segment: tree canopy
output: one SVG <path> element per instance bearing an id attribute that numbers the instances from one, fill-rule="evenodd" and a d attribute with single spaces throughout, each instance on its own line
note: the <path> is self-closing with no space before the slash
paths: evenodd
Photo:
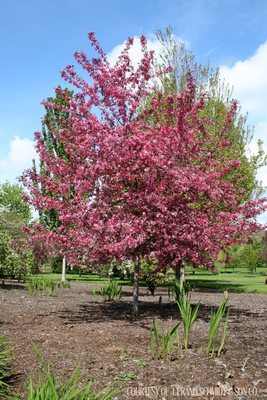
<path id="1" fill-rule="evenodd" d="M 143 57 L 136 72 L 132 66 L 128 52 L 134 40 L 130 37 L 125 48 L 114 67 L 110 66 L 93 33 L 89 33 L 89 37 L 99 56 L 89 61 L 83 52 L 75 53 L 75 57 L 93 80 L 93 85 L 89 84 L 76 73 L 73 66 L 68 65 L 60 75 L 81 90 L 73 97 L 59 87 L 56 91 L 69 105 L 42 102 L 45 105 L 59 110 L 59 121 L 62 126 L 59 130 L 51 124 L 51 141 L 60 140 L 64 146 L 64 155 L 49 151 L 41 133 L 35 132 L 36 147 L 46 172 L 39 175 L 35 169 L 26 171 L 22 180 L 33 196 L 27 199 L 39 210 L 55 209 L 61 224 L 55 231 L 46 232 L 41 225 L 36 225 L 34 235 L 38 234 L 63 250 L 68 248 L 69 262 L 75 264 L 80 256 L 103 263 L 113 258 L 118 260 L 129 259 L 135 261 L 134 312 L 138 312 L 138 280 L 141 259 L 156 260 L 159 268 L 165 269 L 183 260 L 213 268 L 213 259 L 226 247 L 243 241 L 260 228 L 255 219 L 266 208 L 265 199 L 241 203 L 243 191 L 227 179 L 232 172 L 239 169 L 241 162 L 237 159 L 228 159 L 222 155 L 220 150 L 232 145 L 227 135 L 237 109 L 236 101 L 230 106 L 219 135 L 215 140 L 208 129 L 214 123 L 200 116 L 207 100 L 206 95 L 196 96 L 196 86 L 192 75 L 187 76 L 187 86 L 182 94 L 169 93 L 166 97 L 161 91 L 155 92 L 149 106 L 140 112 L 141 100 L 150 93 L 151 68 L 154 54 L 147 51 L 145 36 L 141 38 Z M 100 118 L 94 113 L 97 106 L 100 111 Z M 61 118 L 62 113 L 68 113 L 67 118 Z M 152 124 L 148 119 L 153 114 Z"/>

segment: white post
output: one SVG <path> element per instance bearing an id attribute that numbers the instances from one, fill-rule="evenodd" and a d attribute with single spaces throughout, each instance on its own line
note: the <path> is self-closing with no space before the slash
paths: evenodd
<path id="1" fill-rule="evenodd" d="M 62 265 L 62 282 L 65 282 L 66 280 L 66 255 L 63 256 Z"/>

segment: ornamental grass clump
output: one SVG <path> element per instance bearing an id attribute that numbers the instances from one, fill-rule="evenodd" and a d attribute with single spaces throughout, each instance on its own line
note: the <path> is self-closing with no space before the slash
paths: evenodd
<path id="1" fill-rule="evenodd" d="M 113 383 L 110 384 L 98 393 L 96 393 L 92 387 L 92 380 L 85 386 L 79 389 L 78 388 L 81 379 L 79 376 L 79 364 L 75 369 L 71 377 L 65 384 L 56 381 L 52 367 L 46 368 L 38 348 L 31 342 L 33 345 L 42 365 L 43 371 L 44 369 L 46 379 L 44 380 L 39 373 L 38 384 L 35 386 L 32 381 L 31 376 L 26 400 L 94 400 L 98 399 L 105 400 L 111 399 L 115 395 L 117 395 L 120 391 L 121 384 L 112 389 Z M 12 400 L 22 400 L 21 396 L 14 395 L 14 397 L 8 397 Z"/>
<path id="2" fill-rule="evenodd" d="M 104 302 L 107 301 L 116 301 L 116 302 L 120 301 L 120 300 L 122 296 L 122 286 L 118 287 L 118 282 L 114 281 L 112 282 L 107 284 L 107 282 L 105 285 L 100 287 L 98 292 L 97 293 L 95 289 L 93 289 L 93 295 L 95 302 L 100 296 Z"/>
<path id="3" fill-rule="evenodd" d="M 4 381 L 4 380 L 9 374 L 10 368 L 9 363 L 13 358 L 14 357 L 10 357 L 10 353 L 11 349 L 6 347 L 11 343 L 7 341 L 6 340 L 6 335 L 2 335 L 1 337 L 0 335 L 0 398 L 8 398 L 7 396 L 9 389 L 9 385 L 7 385 Z"/>
<path id="4" fill-rule="evenodd" d="M 46 289 L 49 288 L 49 281 L 44 279 L 43 278 L 42 285 L 43 289 L 43 293 L 46 297 L 47 293 Z"/>
<path id="5" fill-rule="evenodd" d="M 177 302 L 178 306 L 180 310 L 183 321 L 185 336 L 185 349 L 189 348 L 188 347 L 188 345 L 189 333 L 191 328 L 197 317 L 197 315 L 200 304 L 201 301 L 199 301 L 194 310 L 192 314 L 191 300 L 191 296 L 188 300 L 186 298 L 185 291 L 183 288 L 183 293 L 182 295 Z"/>
<path id="6" fill-rule="evenodd" d="M 33 279 L 33 280 L 27 282 L 26 285 L 29 295 L 31 295 L 39 293 L 39 291 L 42 285 L 41 280 L 37 279 Z"/>
<path id="7" fill-rule="evenodd" d="M 32 280 L 27 282 L 26 285 L 29 295 L 38 294 L 42 286 L 42 289 L 43 295 L 47 296 L 49 292 L 50 297 L 51 296 L 53 296 L 55 288 L 56 288 L 56 282 L 55 282 L 51 280 L 41 279 L 43 280 L 38 279 L 34 279 Z"/>
<path id="8" fill-rule="evenodd" d="M 207 356 L 208 356 L 213 342 L 213 347 L 211 355 L 212 358 L 214 356 L 215 348 L 217 341 L 220 323 L 223 317 L 225 312 L 228 299 L 228 295 L 227 291 L 224 295 L 223 299 L 218 309 L 217 313 L 213 313 L 213 309 L 211 306 L 211 316 L 209 326 L 209 340 L 208 345 L 206 351 Z M 227 327 L 230 308 L 231 307 L 229 307 L 225 322 L 222 341 L 217 353 L 218 357 L 219 357 L 224 345 L 227 331 Z"/>
<path id="9" fill-rule="evenodd" d="M 29 295 L 33 295 L 34 294 L 34 290 L 33 281 L 30 281 L 26 283 L 26 285 L 28 292 Z"/>
<path id="10" fill-rule="evenodd" d="M 56 282 L 52 281 L 49 281 L 49 286 L 48 284 L 49 291 L 49 295 L 52 296 L 53 296 L 54 290 L 56 286 Z"/>
<path id="11" fill-rule="evenodd" d="M 159 332 L 157 319 L 155 319 L 153 314 L 153 327 L 156 344 L 157 348 L 158 358 L 163 358 L 166 362 L 168 357 L 170 361 L 171 359 L 171 352 L 173 347 L 175 336 L 175 334 L 181 322 L 177 323 L 171 330 L 171 320 L 170 322 L 168 330 L 166 336 L 164 333 L 164 328 L 162 323 L 162 346 L 160 351 L 159 334 Z M 150 347 L 152 354 L 152 355 L 155 360 L 154 345 L 154 341 L 152 329 L 151 327 L 150 343 Z"/>

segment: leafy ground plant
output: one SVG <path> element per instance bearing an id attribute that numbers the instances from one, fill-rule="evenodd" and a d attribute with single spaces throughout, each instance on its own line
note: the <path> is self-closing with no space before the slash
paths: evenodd
<path id="1" fill-rule="evenodd" d="M 171 358 L 171 353 L 174 342 L 175 336 L 175 334 L 181 322 L 177 323 L 171 330 L 171 320 L 170 322 L 168 330 L 166 336 L 164 333 L 163 323 L 162 326 L 162 347 L 160 352 L 159 337 L 159 332 L 157 319 L 155 319 L 153 315 L 153 322 L 154 334 L 157 348 L 158 356 L 159 358 L 163 358 L 167 361 L 167 354 L 169 357 L 169 361 Z M 150 343 L 150 347 L 152 354 L 152 355 L 155 360 L 154 345 L 154 341 L 152 329 L 151 327 Z"/>
<path id="2" fill-rule="evenodd" d="M 187 301 L 186 297 L 185 292 L 183 289 L 183 294 L 177 302 L 179 308 L 182 316 L 184 328 L 185 336 L 185 349 L 189 348 L 188 347 L 188 345 L 189 333 L 191 328 L 197 317 L 197 315 L 201 300 L 198 304 L 197 304 L 192 314 L 191 300 L 191 296 Z"/>
<path id="3" fill-rule="evenodd" d="M 139 360 L 133 360 L 134 363 L 139 367 L 143 368 L 147 366 L 148 364 L 149 366 L 149 363 L 141 359 Z"/>
<path id="4" fill-rule="evenodd" d="M 107 400 L 120 392 L 119 390 L 122 384 L 119 385 L 112 389 L 113 383 L 109 385 L 97 394 L 92 387 L 92 382 L 90 381 L 85 387 L 78 389 L 78 386 L 80 382 L 79 373 L 79 364 L 75 369 L 70 379 L 64 384 L 56 382 L 52 367 L 46 368 L 39 351 L 32 341 L 31 341 L 40 360 L 46 377 L 45 382 L 39 373 L 39 382 L 35 388 L 31 378 L 27 395 L 26 400 L 97 400 L 95 399 Z M 15 394 L 14 397 L 8 397 L 13 400 L 23 400 Z"/>
<path id="5" fill-rule="evenodd" d="M 106 301 L 110 301 L 115 300 L 116 302 L 120 301 L 120 300 L 122 296 L 122 287 L 121 285 L 118 289 L 118 282 L 114 281 L 112 282 L 107 284 L 107 283 L 103 286 L 100 287 L 98 292 L 96 292 L 94 288 L 93 291 L 93 295 L 95 302 L 100 296 L 104 302 Z"/>
<path id="6" fill-rule="evenodd" d="M 115 380 L 129 381 L 135 378 L 135 375 L 133 371 L 129 371 L 128 374 L 123 375 L 123 374 L 118 375 L 120 376 L 115 377 Z"/>
<path id="7" fill-rule="evenodd" d="M 211 308 L 211 315 L 209 327 L 209 340 L 208 345 L 206 350 L 206 354 L 209 355 L 210 349 L 212 345 L 212 341 L 213 343 L 213 347 L 211 357 L 213 357 L 214 356 L 215 348 L 217 341 L 218 334 L 219 328 L 220 323 L 223 317 L 225 312 L 228 299 L 228 295 L 227 291 L 224 295 L 223 299 L 218 309 L 217 313 L 214 313 L 212 307 Z M 227 328 L 229 313 L 230 308 L 229 307 L 224 328 L 223 336 L 222 341 L 217 353 L 218 357 L 219 357 L 224 345 L 225 340 L 227 331 Z"/>

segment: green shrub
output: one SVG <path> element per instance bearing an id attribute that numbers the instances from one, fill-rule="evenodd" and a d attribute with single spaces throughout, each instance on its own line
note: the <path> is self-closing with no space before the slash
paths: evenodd
<path id="1" fill-rule="evenodd" d="M 146 258 L 145 258 L 141 260 L 140 267 L 140 275 L 145 282 L 151 294 L 154 295 L 155 291 L 156 288 L 169 282 L 170 282 L 170 277 L 163 273 L 163 270 L 158 270 L 158 261 L 153 261 Z"/>

